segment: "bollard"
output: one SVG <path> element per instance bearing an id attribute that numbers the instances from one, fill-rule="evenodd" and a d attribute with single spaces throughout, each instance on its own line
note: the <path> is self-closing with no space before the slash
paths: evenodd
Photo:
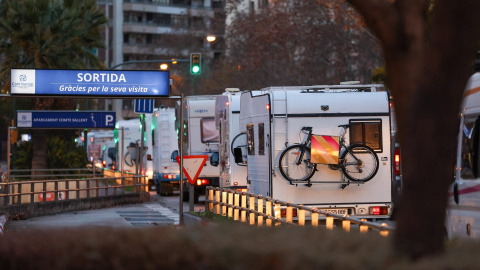
<path id="1" fill-rule="evenodd" d="M 208 204 L 209 207 L 208 208 L 210 212 L 213 212 L 213 202 L 214 194 L 214 190 L 210 189 L 209 191 L 208 189 L 208 199 L 210 202 Z"/>
<path id="2" fill-rule="evenodd" d="M 251 210 L 255 210 L 255 197 L 249 197 L 249 209 Z M 250 225 L 254 225 L 255 223 L 255 214 L 254 212 L 250 212 Z"/>
<path id="3" fill-rule="evenodd" d="M 343 220 L 342 222 L 342 226 L 344 230 L 344 231 L 349 232 L 350 232 L 350 221 L 348 220 Z"/>
<path id="4" fill-rule="evenodd" d="M 381 230 L 380 233 L 380 235 L 385 237 L 388 236 L 389 232 L 390 231 L 385 230 Z M 386 223 L 382 223 L 381 226 L 383 227 L 387 227 L 387 224 Z"/>
<path id="5" fill-rule="evenodd" d="M 227 212 L 227 205 L 226 207 L 227 199 L 227 192 L 222 192 L 222 216 L 226 216 Z"/>
<path id="6" fill-rule="evenodd" d="M 266 202 L 266 215 L 271 216 L 272 216 L 272 201 L 268 200 Z M 266 225 L 269 227 L 273 226 L 272 225 L 272 220 L 269 218 L 267 218 L 266 221 Z"/>
<path id="7" fill-rule="evenodd" d="M 241 205 L 242 209 L 241 214 L 241 222 L 246 222 L 246 211 L 244 210 L 247 206 L 247 196 L 243 194 L 242 193 Z"/>
<path id="8" fill-rule="evenodd" d="M 287 206 L 286 215 L 286 222 L 291 223 L 293 222 L 293 210 L 292 206 Z"/>
<path id="9" fill-rule="evenodd" d="M 315 212 L 312 212 L 311 215 L 311 223 L 313 227 L 318 227 L 319 219 L 318 220 L 319 216 L 319 213 Z"/>
<path id="10" fill-rule="evenodd" d="M 216 196 L 215 194 L 215 214 L 219 215 L 220 213 L 220 192 L 221 191 L 217 190 L 215 192 Z"/>
<path id="11" fill-rule="evenodd" d="M 364 225 L 361 224 L 360 227 L 360 231 L 361 233 L 365 233 L 368 232 L 368 226 Z M 361 221 L 368 221 L 365 219 L 361 219 Z"/>
<path id="12" fill-rule="evenodd" d="M 257 201 L 257 206 L 258 210 L 256 210 L 260 213 L 263 213 L 263 200 L 260 196 Z M 262 215 L 258 215 L 258 226 L 262 226 L 263 224 L 263 217 Z"/>
<path id="13" fill-rule="evenodd" d="M 234 194 L 234 207 L 235 205 L 234 214 L 234 219 L 235 221 L 239 220 L 239 211 L 238 207 L 240 206 L 240 195 L 238 194 Z"/>
<path id="14" fill-rule="evenodd" d="M 305 210 L 303 209 L 299 209 L 297 210 L 298 212 L 298 222 L 299 226 L 305 226 Z M 301 204 L 300 206 L 302 206 Z"/>
<path id="15" fill-rule="evenodd" d="M 330 216 L 329 215 L 326 219 L 326 229 L 331 230 L 333 230 L 334 218 Z"/>
<path id="16" fill-rule="evenodd" d="M 229 192 L 228 193 L 228 217 L 231 218 L 233 217 L 233 193 Z"/>

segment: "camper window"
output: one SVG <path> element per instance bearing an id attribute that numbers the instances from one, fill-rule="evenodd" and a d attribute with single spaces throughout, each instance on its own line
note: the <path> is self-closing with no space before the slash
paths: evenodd
<path id="1" fill-rule="evenodd" d="M 382 134 L 381 132 L 382 128 L 382 124 L 380 119 L 376 120 L 377 119 L 369 119 L 367 120 L 351 120 L 350 123 L 352 125 L 350 129 L 350 144 L 356 143 L 360 143 L 364 144 L 368 146 L 377 152 L 383 152 L 382 145 Z"/>
<path id="2" fill-rule="evenodd" d="M 465 116 L 464 120 L 462 136 L 462 153 L 461 176 L 464 179 L 474 179 L 478 177 L 478 173 L 479 161 L 478 157 L 479 153 L 479 122 L 478 115 L 473 116 Z"/>
<path id="3" fill-rule="evenodd" d="M 264 131 L 264 123 L 260 123 L 258 124 L 258 128 L 259 146 L 259 155 L 265 155 L 265 148 Z"/>
<path id="4" fill-rule="evenodd" d="M 248 155 L 255 155 L 254 140 L 254 128 L 253 124 L 248 124 L 247 127 L 247 139 Z"/>
<path id="5" fill-rule="evenodd" d="M 200 120 L 201 132 L 201 139 L 202 143 L 206 143 L 219 142 L 219 130 L 216 129 L 215 120 L 214 118 L 203 118 Z"/>

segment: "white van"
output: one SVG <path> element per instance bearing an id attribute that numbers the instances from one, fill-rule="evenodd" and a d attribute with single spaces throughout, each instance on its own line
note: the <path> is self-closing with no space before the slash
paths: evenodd
<path id="1" fill-rule="evenodd" d="M 146 139 L 146 145 L 148 149 L 152 149 L 151 155 L 147 154 L 147 161 L 146 168 L 149 179 L 153 179 L 157 194 L 164 195 L 173 194 L 173 190 L 179 188 L 180 172 L 179 165 L 173 157 L 178 154 L 178 137 L 175 127 L 175 108 L 161 108 L 155 110 L 152 115 L 147 115 L 146 120 L 147 124 Z"/>
<path id="2" fill-rule="evenodd" d="M 462 236 L 476 238 L 480 238 L 480 161 L 479 157 L 480 151 L 479 145 L 480 139 L 480 72 L 471 76 L 467 83 L 459 115 L 460 123 L 457 145 L 455 179 L 451 187 L 446 221 L 447 233 L 449 237 Z"/>
<path id="3" fill-rule="evenodd" d="M 141 133 L 141 125 L 139 117 L 134 119 L 117 121 L 114 140 L 117 146 L 116 166 L 118 171 L 120 171 L 132 173 L 136 173 L 136 157 L 132 157 L 128 150 L 128 147 L 140 145 Z M 122 138 L 122 127 L 124 136 Z"/>
<path id="4" fill-rule="evenodd" d="M 115 170 L 116 168 L 116 150 L 114 140 L 107 142 L 104 145 L 102 152 L 102 164 L 103 168 L 108 169 Z"/>
<path id="5" fill-rule="evenodd" d="M 215 107 L 216 95 L 202 95 L 198 96 L 189 96 L 185 97 L 183 106 L 177 105 L 176 126 L 180 128 L 180 117 L 179 113 L 181 108 L 183 109 L 184 123 L 182 123 L 184 127 L 183 156 L 202 155 L 207 155 L 210 162 L 206 162 L 194 186 L 194 200 L 198 202 L 198 197 L 205 194 L 205 190 L 206 186 L 219 186 L 219 169 L 217 161 L 212 162 L 211 157 L 218 155 L 218 151 L 219 133 L 215 125 Z M 189 197 L 185 195 L 189 189 L 187 184 L 184 200 Z"/>
<path id="6" fill-rule="evenodd" d="M 391 187 L 392 177 L 391 157 L 392 157 L 389 96 L 382 85 L 329 85 L 319 86 L 268 87 L 257 91 L 242 92 L 240 104 L 240 131 L 247 133 L 247 177 L 249 192 L 273 198 L 278 200 L 315 207 L 337 214 L 346 214 L 357 217 L 375 219 L 390 218 L 392 207 Z M 332 158 L 336 153 L 338 161 L 345 149 L 339 149 L 338 141 L 335 149 L 333 141 L 337 140 L 343 130 L 339 125 L 350 125 L 346 137 L 346 145 L 357 143 L 370 147 L 378 158 L 372 178 L 365 181 L 353 181 L 346 178 L 341 168 L 335 162 L 328 165 L 316 164 L 310 178 L 294 181 L 285 177 L 280 170 L 280 157 L 287 147 L 301 143 L 305 137 L 302 128 L 311 127 L 313 133 L 332 139 Z M 359 165 L 358 171 L 362 170 Z"/>
<path id="7" fill-rule="evenodd" d="M 216 102 L 216 108 L 215 117 L 216 127 L 219 132 L 219 162 L 220 174 L 219 187 L 224 188 L 238 189 L 247 192 L 247 185 L 246 142 L 246 134 L 240 132 L 239 124 L 240 108 L 240 100 L 241 92 L 236 88 L 227 88 L 223 94 L 217 97 Z M 235 163 L 234 152 L 239 152 L 244 158 Z"/>

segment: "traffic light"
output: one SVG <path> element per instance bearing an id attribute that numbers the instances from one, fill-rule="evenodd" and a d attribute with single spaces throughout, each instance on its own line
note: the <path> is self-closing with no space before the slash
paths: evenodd
<path id="1" fill-rule="evenodd" d="M 11 129 L 10 132 L 10 140 L 11 144 L 13 144 L 17 143 L 18 139 L 18 130 L 16 129 Z"/>
<path id="2" fill-rule="evenodd" d="M 191 53 L 190 56 L 190 74 L 195 75 L 200 75 L 201 73 L 201 53 Z"/>

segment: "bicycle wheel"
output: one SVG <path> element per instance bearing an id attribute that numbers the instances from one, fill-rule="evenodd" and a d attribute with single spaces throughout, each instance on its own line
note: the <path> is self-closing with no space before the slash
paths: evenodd
<path id="1" fill-rule="evenodd" d="M 293 145 L 286 148 L 282 153 L 279 160 L 279 168 L 281 173 L 283 177 L 290 181 L 306 181 L 312 177 L 315 172 L 316 166 L 315 164 L 310 163 L 310 148 L 306 148 L 301 161 L 300 160 L 300 164 L 297 164 L 299 159 L 301 155 L 302 145 Z"/>
<path id="2" fill-rule="evenodd" d="M 347 178 L 353 181 L 368 181 L 372 179 L 376 174 L 378 170 L 379 164 L 378 157 L 374 150 L 367 146 L 361 145 L 352 145 L 348 146 L 349 151 L 345 150 L 342 154 L 341 158 L 343 161 L 343 166 L 341 166 L 344 173 Z"/>

